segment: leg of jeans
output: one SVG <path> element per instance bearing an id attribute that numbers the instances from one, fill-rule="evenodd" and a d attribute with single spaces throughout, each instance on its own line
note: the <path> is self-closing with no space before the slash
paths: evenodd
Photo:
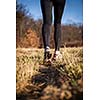
<path id="1" fill-rule="evenodd" d="M 43 18 L 43 23 L 42 30 L 42 34 L 44 46 L 45 50 L 47 46 L 48 48 L 50 45 L 50 35 L 52 20 L 52 4 L 51 0 L 41 0 L 41 7 Z"/>
<path id="2" fill-rule="evenodd" d="M 61 42 L 61 21 L 64 9 L 65 4 L 65 0 L 55 0 L 54 5 L 54 24 L 55 30 L 54 35 L 55 47 L 55 51 L 59 51 Z"/>

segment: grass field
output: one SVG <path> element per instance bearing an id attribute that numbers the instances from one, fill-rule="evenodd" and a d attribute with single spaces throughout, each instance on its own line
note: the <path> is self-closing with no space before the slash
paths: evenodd
<path id="1" fill-rule="evenodd" d="M 76 47 L 78 48 L 72 47 L 74 48 L 61 48 L 61 52 L 63 56 L 63 61 L 60 61 L 51 65 L 43 65 L 43 49 L 21 48 L 17 48 L 16 51 L 16 88 L 17 100 L 83 100 L 83 48 L 81 47 Z M 54 50 L 52 48 L 51 52 L 53 53 Z"/>

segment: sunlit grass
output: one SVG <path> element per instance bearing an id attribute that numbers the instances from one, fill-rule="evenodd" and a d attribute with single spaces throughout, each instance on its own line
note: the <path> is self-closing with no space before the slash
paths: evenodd
<path id="1" fill-rule="evenodd" d="M 37 49 L 27 48 L 29 49 L 23 48 L 17 48 L 16 53 L 16 80 L 17 84 L 16 85 L 17 93 L 19 93 L 23 91 L 25 91 L 25 87 L 30 84 L 31 85 L 32 85 L 31 80 L 33 76 L 41 74 L 41 72 L 39 70 L 40 66 L 45 66 L 43 65 L 43 49 Z M 63 83 L 63 84 L 60 89 L 61 92 L 62 90 L 63 85 L 67 86 L 66 84 L 68 83 L 69 84 L 77 90 L 78 89 L 82 91 L 82 86 L 80 88 L 80 85 L 82 85 L 82 80 L 83 68 L 83 48 L 81 47 L 74 47 L 72 48 L 61 48 L 61 52 L 63 56 L 63 60 L 58 62 L 52 63 L 54 64 L 50 66 L 46 66 L 44 67 L 52 67 L 56 68 L 56 69 L 59 73 L 60 76 L 63 77 L 67 76 L 67 81 Z M 63 92 L 66 94 L 66 93 L 70 95 L 67 95 L 71 97 L 72 94 L 67 91 L 63 91 L 60 96 L 63 98 L 62 94 L 63 95 L 64 95 Z M 54 80 L 52 77 L 51 83 L 55 81 Z M 51 50 L 52 54 L 53 54 L 54 49 Z M 46 92 L 46 88 L 45 88 L 43 92 Z M 68 98 L 67 96 L 65 100 Z M 44 82 L 42 85 L 45 84 Z M 59 90 L 58 88 L 57 92 Z M 50 87 L 52 87 L 51 85 Z M 48 86 L 49 88 L 49 85 Z"/>

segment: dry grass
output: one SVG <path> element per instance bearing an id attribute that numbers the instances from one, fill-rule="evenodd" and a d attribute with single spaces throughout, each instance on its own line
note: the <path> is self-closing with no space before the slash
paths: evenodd
<path id="1" fill-rule="evenodd" d="M 63 61 L 58 62 L 51 65 L 45 66 L 43 64 L 43 49 L 34 49 L 30 48 L 30 49 L 21 48 L 17 48 L 16 53 L 16 84 L 17 100 L 82 100 L 83 86 L 82 76 L 83 66 L 83 56 L 82 47 L 77 47 L 79 48 L 63 48 L 62 47 L 61 52 L 63 56 Z M 53 49 L 51 51 L 53 54 Z"/>

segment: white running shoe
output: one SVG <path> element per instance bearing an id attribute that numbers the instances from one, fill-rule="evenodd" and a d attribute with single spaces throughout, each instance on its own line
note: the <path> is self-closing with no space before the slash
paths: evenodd
<path id="1" fill-rule="evenodd" d="M 61 55 L 60 51 L 55 51 L 55 52 L 52 59 L 54 61 L 62 61 L 62 53 Z"/>
<path id="2" fill-rule="evenodd" d="M 52 55 L 50 52 L 50 48 L 48 47 L 47 46 L 44 52 L 44 58 L 43 63 L 48 63 L 49 62 L 50 64 L 51 60 L 52 59 L 50 59 Z"/>

